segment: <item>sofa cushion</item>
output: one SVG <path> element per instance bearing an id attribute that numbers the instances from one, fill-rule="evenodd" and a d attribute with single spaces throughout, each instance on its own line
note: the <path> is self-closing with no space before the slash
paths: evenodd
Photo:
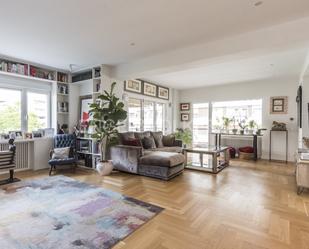
<path id="1" fill-rule="evenodd" d="M 142 140 L 143 140 L 144 137 L 150 137 L 151 136 L 151 132 L 150 131 L 146 131 L 144 132 L 135 132 L 134 134 L 135 138 Z"/>
<path id="2" fill-rule="evenodd" d="M 173 146 L 171 147 L 165 147 L 152 149 L 151 151 L 156 151 L 169 152 L 178 153 L 182 153 L 182 147 Z"/>
<path id="3" fill-rule="evenodd" d="M 140 159 L 140 164 L 145 165 L 161 166 L 168 167 L 173 167 L 178 165 L 184 163 L 185 160 L 184 155 L 183 155 L 179 153 L 172 153 L 168 152 L 154 151 L 155 152 L 147 153 L 142 157 Z"/>
<path id="4" fill-rule="evenodd" d="M 163 144 L 165 146 L 170 147 L 174 146 L 175 140 L 175 136 L 173 135 L 166 135 L 168 136 L 163 136 L 163 140 L 162 138 Z"/>
<path id="5" fill-rule="evenodd" d="M 142 147 L 141 141 L 139 139 L 133 138 L 128 138 L 127 140 L 123 140 L 123 144 L 122 142 L 123 145 L 132 146 Z"/>
<path id="6" fill-rule="evenodd" d="M 161 148 L 164 147 L 163 142 L 163 132 L 161 131 L 157 132 L 151 132 L 152 135 L 155 141 L 156 145 L 157 148 Z"/>
<path id="7" fill-rule="evenodd" d="M 155 149 L 156 147 L 155 141 L 153 137 L 151 136 L 147 137 L 146 135 L 142 140 L 143 148 L 146 149 Z"/>
<path id="8" fill-rule="evenodd" d="M 125 140 L 133 139 L 135 138 L 134 133 L 135 132 L 122 132 L 124 133 L 119 133 L 119 138 L 122 145 Z"/>

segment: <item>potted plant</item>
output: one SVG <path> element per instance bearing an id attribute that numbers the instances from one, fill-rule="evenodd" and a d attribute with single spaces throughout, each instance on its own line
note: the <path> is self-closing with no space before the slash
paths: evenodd
<path id="1" fill-rule="evenodd" d="M 250 120 L 248 123 L 248 128 L 249 128 L 248 132 L 251 136 L 253 134 L 254 130 L 254 129 L 257 125 L 255 121 L 254 120 Z"/>
<path id="2" fill-rule="evenodd" d="M 192 133 L 190 129 L 188 128 L 183 129 L 181 128 L 177 128 L 175 133 L 174 134 L 176 139 L 182 140 L 183 144 L 183 147 L 186 148 L 186 147 L 191 145 L 192 143 Z"/>
<path id="3" fill-rule="evenodd" d="M 227 117 L 224 117 L 222 118 L 223 122 L 223 127 L 226 133 L 228 133 L 228 130 L 230 123 L 233 121 Z"/>
<path id="4" fill-rule="evenodd" d="M 232 132 L 235 136 L 237 133 L 238 129 L 236 127 L 236 121 L 235 117 L 232 118 L 233 126 Z"/>
<path id="5" fill-rule="evenodd" d="M 98 96 L 98 101 L 90 105 L 90 109 L 89 113 L 93 118 L 90 123 L 94 125 L 94 133 L 92 134 L 92 138 L 95 138 L 100 144 L 101 161 L 97 163 L 96 168 L 98 172 L 102 175 L 107 175 L 111 172 L 113 168 L 112 161 L 107 159 L 107 155 L 109 147 L 117 142 L 118 138 L 118 128 L 124 124 L 122 123 L 127 117 L 127 113 L 124 109 L 124 103 L 119 100 L 114 93 L 114 89 L 116 85 L 116 82 L 112 83 L 110 92 L 104 91 L 104 93 Z"/>
<path id="6" fill-rule="evenodd" d="M 240 128 L 240 134 L 243 135 L 244 135 L 244 130 L 249 126 L 247 125 L 246 124 L 246 120 L 241 120 L 238 124 Z"/>

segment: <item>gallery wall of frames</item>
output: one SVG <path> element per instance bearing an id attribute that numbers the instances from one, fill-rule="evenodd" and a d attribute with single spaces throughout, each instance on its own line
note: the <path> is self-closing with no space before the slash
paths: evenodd
<path id="1" fill-rule="evenodd" d="M 124 90 L 126 91 L 144 95 L 147 96 L 154 97 L 166 100 L 169 100 L 169 88 L 168 88 L 161 86 L 142 80 L 134 79 L 136 80 L 128 80 L 124 82 Z"/>

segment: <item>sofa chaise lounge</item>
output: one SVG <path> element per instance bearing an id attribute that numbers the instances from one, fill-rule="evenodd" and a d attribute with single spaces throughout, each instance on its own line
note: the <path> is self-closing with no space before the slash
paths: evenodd
<path id="1" fill-rule="evenodd" d="M 184 163 L 185 159 L 182 153 L 182 141 L 176 140 L 174 136 L 171 135 L 167 136 L 163 136 L 162 132 L 130 132 L 120 133 L 119 136 L 120 144 L 111 148 L 111 157 L 115 169 L 126 172 L 167 180 L 168 180 L 182 173 L 184 169 Z"/>

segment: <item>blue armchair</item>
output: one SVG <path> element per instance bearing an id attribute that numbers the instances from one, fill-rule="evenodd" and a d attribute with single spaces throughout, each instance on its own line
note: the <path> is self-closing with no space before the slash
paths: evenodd
<path id="1" fill-rule="evenodd" d="M 50 158 L 49 162 L 50 168 L 49 174 L 50 176 L 54 168 L 55 171 L 56 170 L 56 166 L 67 165 L 72 165 L 77 166 L 77 158 L 75 148 L 76 150 L 76 139 L 75 135 L 71 134 L 62 134 L 60 135 L 56 135 L 54 138 L 54 148 L 59 148 L 70 147 L 70 151 L 69 156 L 68 158 L 60 159 L 53 158 L 54 151 L 53 149 L 50 153 Z"/>

